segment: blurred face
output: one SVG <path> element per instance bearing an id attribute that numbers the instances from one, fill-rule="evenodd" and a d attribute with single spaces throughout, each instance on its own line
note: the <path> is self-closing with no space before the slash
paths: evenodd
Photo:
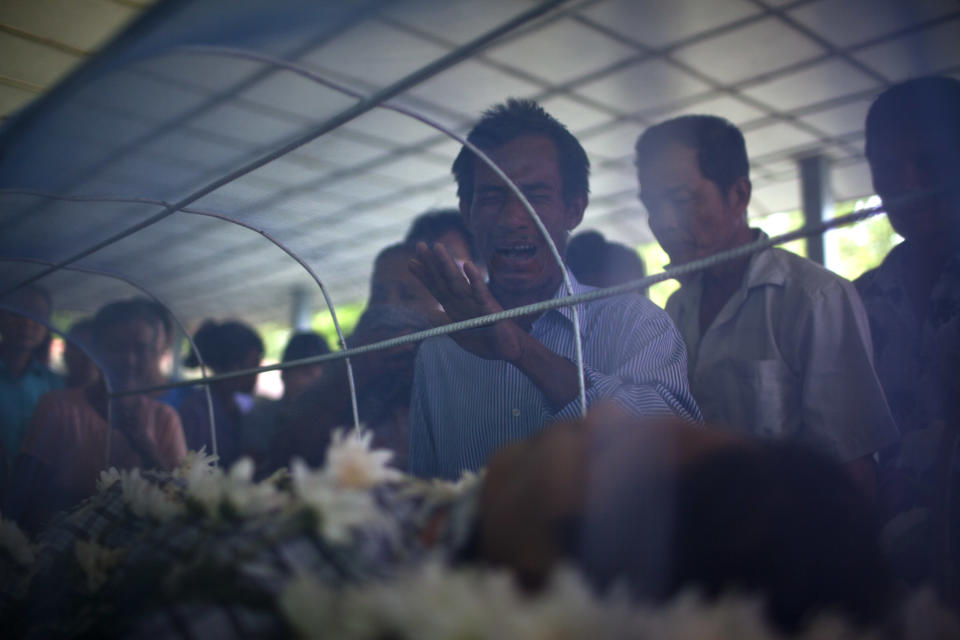
<path id="1" fill-rule="evenodd" d="M 553 296 L 562 281 L 562 271 L 553 258 L 541 233 L 523 205 L 493 171 L 478 160 L 475 164 L 474 190 L 471 202 L 461 202 L 461 209 L 475 237 L 480 253 L 486 264 L 495 293 L 543 300 Z M 546 136 L 522 136 L 486 153 L 521 190 L 543 222 L 562 257 L 565 253 L 567 233 L 580 223 L 586 205 L 586 198 L 577 198 L 569 204 L 563 200 L 563 186 L 555 143 Z"/>
<path id="2" fill-rule="evenodd" d="M 944 187 L 956 188 L 960 173 L 960 149 L 954 142 L 928 131 L 916 131 L 900 130 L 872 134 L 868 142 L 868 158 L 875 190 L 886 206 L 889 219 L 895 230 L 904 237 L 921 241 L 947 232 L 956 233 L 956 226 L 960 218 L 960 197 L 955 190 L 948 194 L 917 195 L 923 192 Z"/>
<path id="3" fill-rule="evenodd" d="M 678 265 L 709 256 L 739 244 L 740 236 L 746 228 L 745 213 L 749 197 L 749 182 L 742 178 L 743 184 L 733 186 L 725 195 L 718 185 L 701 174 L 696 149 L 675 143 L 667 147 L 654 157 L 645 158 L 638 168 L 641 201 L 648 212 L 651 231 L 671 259 L 672 264 Z M 746 194 L 739 193 L 746 185 Z"/>
<path id="4" fill-rule="evenodd" d="M 95 336 L 95 347 L 102 360 L 106 373 L 115 390 L 130 389 L 151 384 L 154 380 L 158 357 L 156 329 L 153 324 L 143 320 L 135 320 L 128 322 L 123 322 L 101 329 Z"/>
<path id="5" fill-rule="evenodd" d="M 290 400 L 295 399 L 308 389 L 312 383 L 319 379 L 322 375 L 323 370 L 322 365 L 307 365 L 295 368 L 283 370 L 282 377 L 284 388 L 283 398 Z"/>
<path id="6" fill-rule="evenodd" d="M 223 382 L 221 388 L 225 387 L 228 392 L 234 392 L 252 394 L 256 386 L 258 374 L 254 374 L 232 379 Z M 263 354 L 259 349 L 250 349 L 231 371 L 255 368 L 260 366 Z"/>
<path id="7" fill-rule="evenodd" d="M 409 271 L 408 262 L 412 256 L 399 252 L 392 252 L 377 260 L 371 282 L 371 293 L 368 306 L 391 306 L 405 308 L 418 312 L 424 317 L 430 317 L 441 308 L 421 281 Z"/>
<path id="8" fill-rule="evenodd" d="M 24 315 L 7 311 L 0 311 L 0 339 L 9 346 L 15 346 L 18 350 L 29 351 L 41 345 L 47 336 L 47 330 L 45 326 Z M 34 317 L 48 319 L 51 311 L 46 299 L 40 294 L 29 290 L 14 299 L 13 306 Z"/>

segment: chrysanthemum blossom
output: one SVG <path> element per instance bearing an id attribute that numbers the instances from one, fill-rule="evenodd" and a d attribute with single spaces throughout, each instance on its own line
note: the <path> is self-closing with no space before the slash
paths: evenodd
<path id="1" fill-rule="evenodd" d="M 346 488 L 367 489 L 382 483 L 398 481 L 404 477 L 401 472 L 388 465 L 394 454 L 390 450 L 371 448 L 373 433 L 368 430 L 350 430 L 345 433 L 342 429 L 337 429 L 333 433 L 330 445 L 327 450 L 324 470 L 337 486 Z"/>
<path id="2" fill-rule="evenodd" d="M 217 469 L 218 456 L 214 455 L 208 455 L 204 445 L 197 451 L 193 450 L 189 451 L 178 466 L 173 472 L 173 476 L 179 478 L 185 478 L 192 474 L 214 473 Z"/>
<path id="3" fill-rule="evenodd" d="M 101 471 L 96 482 L 96 487 L 98 492 L 102 492 L 108 489 L 121 479 L 121 472 L 115 467 L 110 467 L 109 469 Z"/>
<path id="4" fill-rule="evenodd" d="M 346 543 L 350 541 L 353 531 L 362 527 L 382 527 L 388 524 L 368 491 L 336 485 L 326 470 L 314 472 L 301 460 L 296 459 L 291 462 L 291 476 L 294 493 L 299 500 L 315 513 L 318 523 L 318 533 L 330 542 L 339 543 Z"/>
<path id="5" fill-rule="evenodd" d="M 139 469 L 134 469 L 128 472 L 122 470 L 120 480 L 124 502 L 135 515 L 150 518 L 160 522 L 166 522 L 183 514 L 184 506 L 181 502 L 166 493 L 150 481 L 142 477 Z"/>

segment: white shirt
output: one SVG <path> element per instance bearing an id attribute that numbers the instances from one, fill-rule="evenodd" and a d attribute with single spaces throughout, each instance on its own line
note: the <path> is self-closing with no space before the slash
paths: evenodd
<path id="1" fill-rule="evenodd" d="M 669 299 L 666 309 L 687 344 L 691 389 L 706 421 L 761 437 L 793 438 L 807 442 L 845 462 L 860 458 L 898 440 L 898 434 L 873 366 L 870 333 L 864 308 L 852 284 L 813 262 L 780 249 L 767 249 L 752 256 L 740 288 L 731 296 L 702 336 L 699 315 L 702 292 L 702 275 L 695 276 Z"/>

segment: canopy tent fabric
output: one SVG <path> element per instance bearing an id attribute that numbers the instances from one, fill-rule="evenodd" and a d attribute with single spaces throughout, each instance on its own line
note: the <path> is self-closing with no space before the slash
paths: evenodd
<path id="1" fill-rule="evenodd" d="M 363 301 L 374 254 L 402 237 L 411 220 L 426 209 L 455 206 L 455 187 L 448 168 L 461 145 L 420 121 L 376 106 L 379 96 L 462 134 L 486 107 L 511 96 L 536 98 L 580 138 L 593 161 L 592 199 L 582 228 L 597 228 L 617 241 L 636 244 L 650 240 L 632 169 L 632 143 L 646 125 L 680 113 L 722 114 L 744 128 L 754 180 L 753 216 L 800 207 L 796 156 L 820 151 L 832 159 L 835 198 L 856 198 L 873 192 L 862 153 L 863 119 L 871 98 L 889 84 L 920 73 L 960 73 L 960 8 L 953 0 L 901 1 L 794 0 L 516 2 L 512 0 L 486 2 L 410 0 L 393 2 L 203 1 L 172 0 L 155 5 L 61 84 L 5 124 L 0 134 L 0 291 L 4 292 L 89 248 L 105 245 L 39 281 L 53 291 L 58 309 L 88 312 L 139 287 L 163 301 L 187 325 L 206 317 L 239 316 L 253 322 L 287 320 L 291 289 L 318 291 L 305 263 L 321 278 L 335 304 Z M 273 157 L 254 170 L 227 180 L 239 168 Z M 491 32 L 497 37 L 462 52 L 464 45 Z M 147 225 L 109 245 L 104 242 L 139 225 Z M 315 81 L 321 77 L 352 95 Z M 412 76 L 409 88 L 396 83 Z"/>

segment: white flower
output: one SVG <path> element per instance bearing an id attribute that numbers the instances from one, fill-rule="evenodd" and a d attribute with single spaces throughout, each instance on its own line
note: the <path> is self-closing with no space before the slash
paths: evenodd
<path id="1" fill-rule="evenodd" d="M 404 477 L 403 473 L 387 465 L 393 456 L 393 451 L 379 449 L 375 450 L 371 449 L 373 433 L 368 430 L 350 430 L 345 436 L 341 429 L 337 429 L 333 433 L 330 445 L 327 450 L 324 470 L 338 486 L 360 489 L 366 489 L 382 483 L 398 481 Z"/>
<path id="2" fill-rule="evenodd" d="M 237 461 L 232 467 L 224 479 L 223 486 L 224 499 L 238 514 L 248 516 L 257 515 L 269 512 L 283 506 L 287 503 L 287 496 L 279 491 L 273 482 L 266 480 L 259 483 L 253 482 L 254 464 L 250 458 L 245 457 Z"/>
<path id="3" fill-rule="evenodd" d="M 5 550 L 12 558 L 17 563 L 25 566 L 33 563 L 35 559 L 36 546 L 30 543 L 29 539 L 14 521 L 5 519 L 0 515 L 0 549 Z"/>
<path id="4" fill-rule="evenodd" d="M 105 583 L 108 577 L 108 572 L 116 566 L 126 553 L 126 549 L 121 548 L 115 549 L 109 549 L 92 542 L 77 541 L 74 546 L 74 552 L 77 561 L 87 577 L 87 586 L 89 591 L 95 592 Z"/>
<path id="5" fill-rule="evenodd" d="M 151 482 L 141 476 L 139 468 L 131 471 L 122 471 L 120 479 L 124 502 L 133 513 L 141 517 L 147 517 L 163 523 L 184 514 L 184 505 L 175 498 L 169 495 Z"/>
<path id="6" fill-rule="evenodd" d="M 226 474 L 221 469 L 204 465 L 196 465 L 185 471 L 183 477 L 187 485 L 187 496 L 197 504 L 209 516 L 217 518 L 222 514 L 222 507 L 227 507 L 238 515 L 245 516 L 259 515 L 284 506 L 287 502 L 287 497 L 277 489 L 273 482 L 265 481 L 258 483 L 253 482 L 254 464 L 250 458 L 244 457 L 237 461 Z"/>
<path id="7" fill-rule="evenodd" d="M 431 479 L 429 487 L 427 491 L 438 498 L 455 499 L 461 496 L 482 481 L 485 476 L 486 469 L 484 468 L 475 473 L 469 470 L 463 470 L 459 479 L 454 482 L 437 478 Z"/>
<path id="8" fill-rule="evenodd" d="M 637 625 L 651 637 L 685 640 L 725 640 L 736 638 L 777 640 L 780 636 L 770 628 L 764 617 L 762 604 L 759 599 L 735 595 L 724 596 L 714 601 L 706 601 L 696 592 L 689 591 L 680 594 L 664 606 L 653 610 L 646 610 L 643 615 L 637 617 Z"/>
<path id="9" fill-rule="evenodd" d="M 352 531 L 364 526 L 389 527 L 389 521 L 380 513 L 372 496 L 366 491 L 353 488 L 344 488 L 336 485 L 325 471 L 313 472 L 302 460 L 296 459 L 291 462 L 291 477 L 295 495 L 318 516 L 318 533 L 331 542 L 349 542 Z"/>
<path id="10" fill-rule="evenodd" d="M 185 457 L 173 472 L 173 476 L 179 478 L 185 478 L 193 473 L 212 473 L 217 470 L 218 455 L 206 455 L 205 445 L 198 451 L 188 451 Z"/>
<path id="11" fill-rule="evenodd" d="M 99 477 L 96 483 L 97 492 L 101 492 L 105 491 L 115 484 L 121 477 L 120 471 L 115 467 L 111 467 L 108 469 L 100 472 Z"/>

